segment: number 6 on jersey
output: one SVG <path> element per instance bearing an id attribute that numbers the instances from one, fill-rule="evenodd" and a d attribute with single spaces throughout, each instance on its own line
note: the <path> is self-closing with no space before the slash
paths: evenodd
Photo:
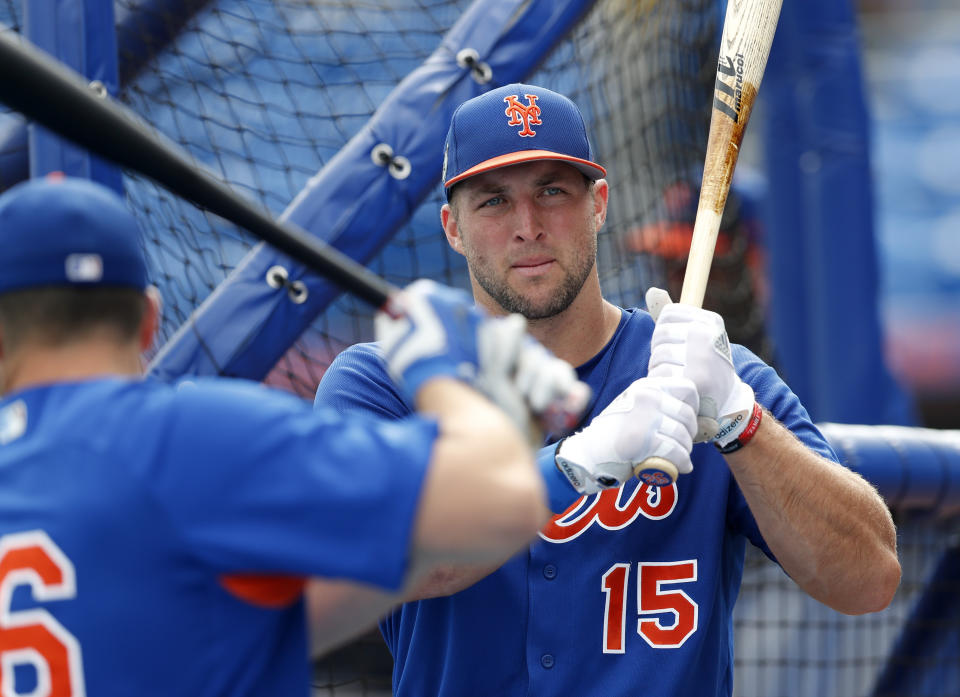
<path id="1" fill-rule="evenodd" d="M 39 697 L 84 697 L 85 693 L 80 644 L 46 609 L 36 608 L 15 611 L 11 609 L 13 591 L 20 586 L 28 586 L 35 601 L 42 602 L 70 599 L 76 597 L 75 567 L 44 531 L 35 530 L 0 536 L 0 693 L 5 697 L 30 694 Z M 35 687 L 29 692 L 20 689 L 16 683 L 17 667 L 31 667 L 35 676 Z"/>

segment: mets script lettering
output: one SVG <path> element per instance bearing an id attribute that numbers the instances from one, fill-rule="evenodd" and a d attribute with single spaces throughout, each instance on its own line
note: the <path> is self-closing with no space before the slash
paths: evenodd
<path id="1" fill-rule="evenodd" d="M 536 105 L 537 95 L 531 94 L 525 94 L 528 103 L 525 105 L 520 102 L 517 95 L 511 95 L 504 98 L 506 105 L 505 113 L 510 119 L 507 125 L 514 126 L 523 125 L 517 135 L 524 137 L 536 136 L 536 132 L 531 129 L 531 125 L 542 125 L 540 118 L 540 108 Z"/>
<path id="2" fill-rule="evenodd" d="M 604 490 L 593 497 L 583 497 L 562 514 L 554 517 L 540 532 L 541 537 L 549 542 L 565 543 L 578 537 L 595 523 L 605 529 L 613 531 L 625 528 L 641 515 L 651 520 L 665 519 L 674 509 L 677 501 L 677 484 L 661 487 L 639 484 L 629 493 L 624 488 Z"/>

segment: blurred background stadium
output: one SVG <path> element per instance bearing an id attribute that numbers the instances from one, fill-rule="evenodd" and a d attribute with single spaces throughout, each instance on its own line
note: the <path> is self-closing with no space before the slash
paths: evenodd
<path id="1" fill-rule="evenodd" d="M 732 339 L 748 345 L 778 368 L 820 423 L 904 426 L 911 431 L 824 428 L 849 465 L 874 476 L 899 522 L 904 581 L 891 609 L 865 618 L 840 617 L 797 593 L 783 573 L 758 556 L 750 557 L 737 610 L 737 696 L 960 695 L 960 571 L 958 561 L 960 385 L 960 11 L 955 0 L 787 0 L 726 215 L 706 304 L 725 315 Z M 449 115 L 460 100 L 493 86 L 523 79 L 568 93 L 586 114 L 598 160 L 610 169 L 612 211 L 601 241 L 601 277 L 609 298 L 636 305 L 651 282 L 679 290 L 705 145 L 723 4 L 712 0 L 600 0 L 596 2 L 477 0 L 0 0 L 0 21 L 87 75 L 249 198 L 329 241 L 399 285 L 422 275 L 465 286 L 464 264 L 443 241 L 438 219 L 441 149 Z M 219 373 L 267 381 L 309 399 L 332 356 L 349 343 L 370 339 L 371 310 L 220 219 L 198 210 L 140 177 L 89 157 L 0 107 L 0 190 L 53 168 L 99 179 L 123 190 L 145 228 L 152 275 L 165 297 L 163 334 L 150 367 L 158 377 Z M 316 695 L 389 695 L 390 659 L 375 633 L 316 663 Z"/>
<path id="2" fill-rule="evenodd" d="M 877 209 L 877 233 L 883 282 L 880 300 L 887 338 L 886 347 L 891 369 L 917 398 L 925 423 L 954 428 L 960 423 L 957 400 L 960 387 L 960 38 L 960 6 L 947 0 L 917 2 L 873 0 L 862 4 L 863 52 L 872 129 Z"/>

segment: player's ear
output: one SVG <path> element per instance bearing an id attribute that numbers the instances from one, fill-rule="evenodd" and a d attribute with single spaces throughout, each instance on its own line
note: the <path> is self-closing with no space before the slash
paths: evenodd
<path id="1" fill-rule="evenodd" d="M 607 180 L 602 178 L 594 181 L 594 196 L 595 216 L 596 226 L 599 231 L 605 221 L 607 213 L 607 207 L 609 191 L 609 186 Z"/>
<path id="2" fill-rule="evenodd" d="M 463 254 L 463 248 L 457 218 L 450 204 L 448 203 L 441 206 L 441 221 L 448 244 L 458 253 Z"/>
<path id="3" fill-rule="evenodd" d="M 151 347 L 159 327 L 160 318 L 162 313 L 162 295 L 157 287 L 150 285 L 145 289 L 144 296 L 145 308 L 139 332 L 139 345 L 141 352 L 145 351 Z"/>

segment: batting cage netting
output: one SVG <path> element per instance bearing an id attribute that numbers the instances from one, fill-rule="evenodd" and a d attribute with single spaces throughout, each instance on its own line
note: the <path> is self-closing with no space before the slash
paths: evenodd
<path id="1" fill-rule="evenodd" d="M 117 31 L 116 96 L 162 134 L 180 144 L 238 192 L 337 246 L 398 286 L 423 276 L 467 288 L 465 263 L 445 242 L 439 222 L 441 153 L 450 113 L 460 100 L 497 85 L 521 80 L 568 94 L 583 110 L 597 160 L 609 170 L 610 212 L 599 243 L 601 281 L 608 299 L 626 305 L 639 305 L 648 285 L 666 285 L 677 298 L 689 244 L 706 141 L 723 8 L 712 0 L 599 0 L 595 2 L 539 2 L 443 0 L 120 0 L 112 6 Z M 160 343 L 152 367 L 159 375 L 217 372 L 266 381 L 310 400 L 324 371 L 340 349 L 372 337 L 372 308 L 336 290 L 218 217 L 205 213 L 132 172 L 124 172 L 123 187 L 146 232 L 151 275 L 165 299 Z M 940 500 L 924 500 L 929 511 L 897 510 L 904 581 L 890 609 L 864 617 L 841 616 L 805 597 L 781 571 L 759 554 L 749 555 L 736 615 L 736 696 L 960 695 L 960 582 L 956 567 L 956 515 L 944 515 Z M 749 134 L 722 225 L 706 306 L 723 314 L 732 340 L 746 345 L 777 367 L 777 349 L 767 328 L 768 288 L 764 271 L 766 241 L 760 208 L 764 193 L 757 136 Z M 375 632 L 315 663 L 316 695 L 389 695 L 391 661 Z M 0 189 L 29 175 L 28 130 L 20 116 L 0 110 Z M 0 23 L 27 35 L 27 0 L 0 0 Z M 762 102 L 750 131 L 764 128 Z M 953 499 L 960 498 L 957 482 L 945 474 Z"/>

